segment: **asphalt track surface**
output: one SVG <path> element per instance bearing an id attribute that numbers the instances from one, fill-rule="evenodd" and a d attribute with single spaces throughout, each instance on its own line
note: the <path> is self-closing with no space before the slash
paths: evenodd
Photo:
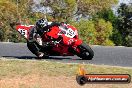
<path id="1" fill-rule="evenodd" d="M 117 66 L 132 67 L 132 47 L 119 47 L 103 46 L 92 46 L 92 48 L 95 54 L 94 58 L 91 60 L 81 60 L 79 57 L 75 56 L 51 56 L 51 57 L 47 59 L 43 59 L 41 60 L 53 61 L 67 63 L 83 63 L 87 64 L 91 63 L 89 64 L 105 65 Z M 8 59 L 14 58 L 17 59 L 26 59 L 30 60 L 37 59 L 36 56 L 31 53 L 28 49 L 25 43 L 0 43 L 0 57 L 4 57 Z"/>

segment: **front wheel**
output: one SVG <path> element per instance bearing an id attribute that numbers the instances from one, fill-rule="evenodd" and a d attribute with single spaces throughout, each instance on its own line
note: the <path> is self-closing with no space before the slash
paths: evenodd
<path id="1" fill-rule="evenodd" d="M 93 51 L 90 47 L 91 46 L 89 46 L 84 43 L 82 43 L 82 44 L 78 46 L 78 48 L 80 51 L 81 52 L 76 55 L 78 56 L 84 60 L 92 60 L 93 56 L 94 56 L 94 52 Z"/>

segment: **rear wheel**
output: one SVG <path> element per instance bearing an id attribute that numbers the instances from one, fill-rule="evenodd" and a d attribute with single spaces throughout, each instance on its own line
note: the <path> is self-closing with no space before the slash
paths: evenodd
<path id="1" fill-rule="evenodd" d="M 78 53 L 77 55 L 84 60 L 92 60 L 93 56 L 94 56 L 94 52 L 93 51 L 90 47 L 91 46 L 89 46 L 84 43 L 82 43 L 82 44 L 78 46 L 78 47 L 80 51 L 79 55 Z"/>

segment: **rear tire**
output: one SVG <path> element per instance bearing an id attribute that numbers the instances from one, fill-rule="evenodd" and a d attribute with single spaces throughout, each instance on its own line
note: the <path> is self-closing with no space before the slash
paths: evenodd
<path id="1" fill-rule="evenodd" d="M 90 47 L 91 46 L 89 46 L 84 43 L 82 43 L 82 44 L 78 46 L 78 47 L 80 51 L 79 55 L 78 53 L 77 55 L 84 60 L 92 60 L 93 56 L 94 56 L 94 52 L 93 51 Z"/>

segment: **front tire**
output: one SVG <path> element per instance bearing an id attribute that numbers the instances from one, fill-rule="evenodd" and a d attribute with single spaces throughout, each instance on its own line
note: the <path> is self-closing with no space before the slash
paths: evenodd
<path id="1" fill-rule="evenodd" d="M 92 60 L 93 56 L 94 56 L 94 52 L 93 51 L 90 47 L 91 46 L 89 46 L 84 43 L 82 43 L 82 44 L 78 46 L 78 47 L 80 51 L 79 55 L 78 53 L 77 55 L 84 60 Z"/>

